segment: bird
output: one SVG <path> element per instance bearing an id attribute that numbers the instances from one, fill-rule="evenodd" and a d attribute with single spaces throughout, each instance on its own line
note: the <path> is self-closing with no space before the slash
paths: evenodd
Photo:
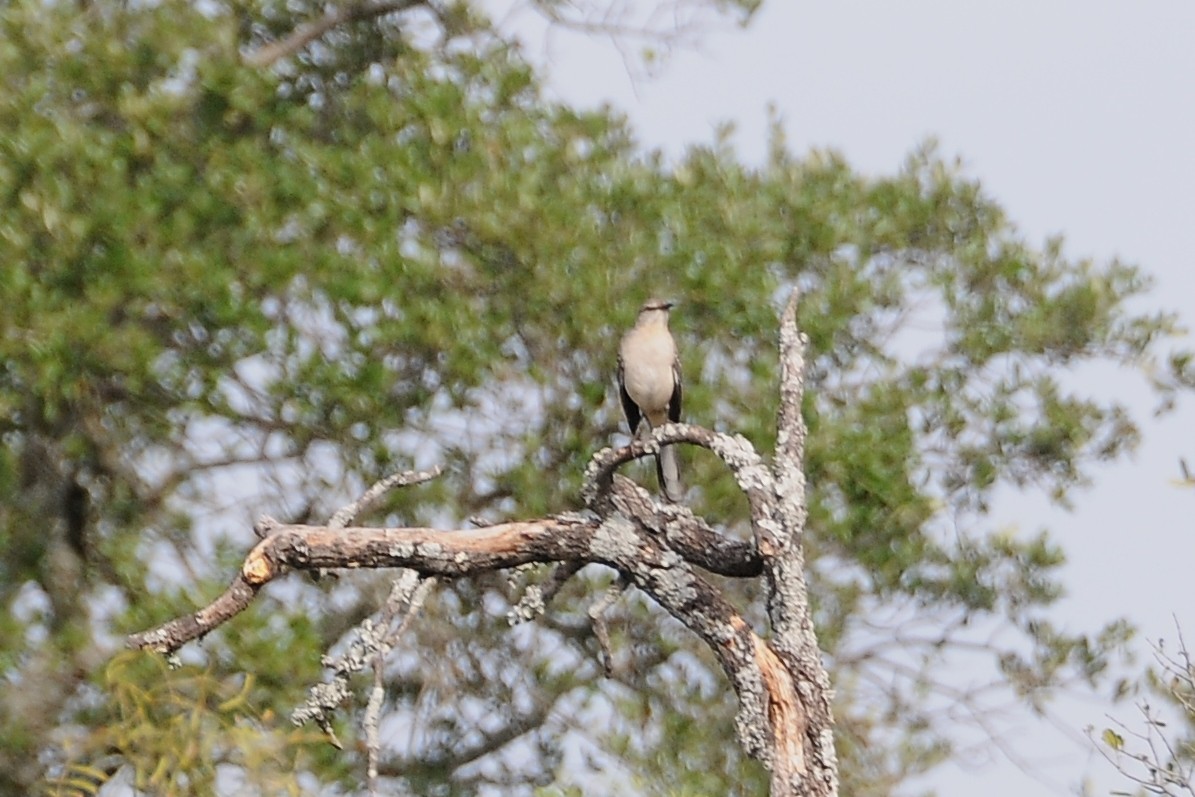
<path id="1" fill-rule="evenodd" d="M 641 433 L 670 422 L 679 422 L 682 402 L 682 383 L 680 363 L 675 342 L 668 328 L 669 312 L 675 303 L 654 298 L 641 305 L 635 325 L 621 338 L 618 355 L 618 379 L 621 402 L 633 439 Z M 676 449 L 672 446 L 662 446 L 655 460 L 661 491 L 670 502 L 679 502 L 682 493 Z"/>

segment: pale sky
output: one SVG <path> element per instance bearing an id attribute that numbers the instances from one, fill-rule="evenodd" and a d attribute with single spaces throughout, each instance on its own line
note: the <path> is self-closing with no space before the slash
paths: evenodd
<path id="1" fill-rule="evenodd" d="M 961 156 L 968 175 L 980 179 L 1032 243 L 1062 233 L 1069 257 L 1121 258 L 1141 266 L 1158 280 L 1147 307 L 1178 310 L 1188 326 L 1195 322 L 1194 223 L 1195 154 L 1195 4 L 1185 0 L 1131 3 L 1006 1 L 998 3 L 863 0 L 837 3 L 769 0 L 746 31 L 727 24 L 705 36 L 700 49 L 675 52 L 654 77 L 632 77 L 619 50 L 607 40 L 555 33 L 546 52 L 539 37 L 529 36 L 531 58 L 548 63 L 547 79 L 556 96 L 583 107 L 606 101 L 627 113 L 641 145 L 679 155 L 688 145 L 709 143 L 720 122 L 736 123 L 735 147 L 746 161 L 759 162 L 766 148 L 768 103 L 776 106 L 794 152 L 827 147 L 840 151 L 856 169 L 868 174 L 893 174 L 916 145 L 935 136 L 945 157 Z M 1092 630 L 1113 617 L 1125 615 L 1141 628 L 1145 639 L 1174 638 L 1174 615 L 1195 640 L 1194 536 L 1189 519 L 1195 492 L 1175 487 L 1180 455 L 1195 463 L 1195 399 L 1160 421 L 1151 418 L 1152 403 L 1134 381 L 1106 373 L 1083 376 L 1085 389 L 1134 403 L 1145 439 L 1136 456 L 1098 470 L 1094 489 L 1078 494 L 1072 515 L 1050 508 L 1043 501 L 1006 492 L 994 511 L 1000 519 L 1029 533 L 1048 526 L 1070 557 L 1063 576 L 1069 595 L 1052 616 L 1069 630 Z M 1062 706 L 1062 731 L 1026 716 L 1016 753 L 1035 764 L 1033 777 L 1002 758 L 982 766 L 943 766 L 922 784 L 944 795 L 1040 797 L 1074 793 L 1085 778 L 1092 796 L 1129 787 L 1093 753 L 1065 738 L 1089 724 L 1105 728 L 1107 710 L 1133 725 L 1137 718 L 1133 706 L 1070 701 Z"/>

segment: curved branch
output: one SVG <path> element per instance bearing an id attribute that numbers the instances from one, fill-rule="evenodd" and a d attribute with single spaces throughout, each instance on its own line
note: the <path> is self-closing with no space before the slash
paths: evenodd
<path id="1" fill-rule="evenodd" d="M 582 497 L 588 507 L 603 514 L 615 472 L 619 466 L 634 459 L 656 454 L 663 445 L 681 442 L 697 445 L 710 450 L 726 464 L 748 501 L 752 528 L 759 553 L 765 554 L 776 546 L 775 541 L 781 528 L 775 516 L 774 481 L 771 473 L 749 441 L 740 435 L 726 435 L 692 424 L 671 423 L 655 428 L 646 438 L 633 440 L 627 447 L 602 449 L 591 458 L 584 475 Z M 679 512 L 688 512 L 680 507 Z"/>

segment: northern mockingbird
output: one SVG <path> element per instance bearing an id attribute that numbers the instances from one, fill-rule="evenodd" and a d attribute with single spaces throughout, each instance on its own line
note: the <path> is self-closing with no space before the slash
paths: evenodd
<path id="1" fill-rule="evenodd" d="M 633 440 L 642 432 L 669 422 L 679 422 L 682 397 L 681 369 L 675 343 L 668 328 L 669 309 L 674 305 L 670 302 L 652 299 L 641 306 L 635 326 L 624 335 L 620 343 L 618 361 L 618 377 L 620 396 Z M 664 446 L 655 460 L 661 489 L 670 502 L 680 501 L 681 489 L 676 451 L 673 446 Z M 646 429 L 640 429 L 642 420 L 646 420 Z"/>

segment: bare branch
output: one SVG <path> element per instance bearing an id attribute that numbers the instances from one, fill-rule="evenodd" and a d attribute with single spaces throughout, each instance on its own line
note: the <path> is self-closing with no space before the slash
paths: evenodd
<path id="1" fill-rule="evenodd" d="M 173 653 L 188 641 L 201 638 L 248 607 L 257 591 L 264 582 L 253 584 L 244 577 L 242 570 L 224 592 L 208 606 L 189 615 L 174 619 L 152 630 L 131 635 L 126 639 L 129 648 L 149 650 L 163 654 Z"/>
<path id="2" fill-rule="evenodd" d="M 554 569 L 546 585 L 541 590 L 541 600 L 544 605 L 548 604 L 569 579 L 583 568 L 584 563 L 578 562 L 571 562 L 558 564 Z"/>
<path id="3" fill-rule="evenodd" d="M 408 567 L 423 574 L 455 577 L 473 572 L 509 567 L 532 561 L 557 561 L 577 558 L 579 554 L 558 542 L 579 543 L 564 532 L 579 528 L 577 524 L 549 519 L 524 523 L 509 523 L 474 531 L 450 532 L 425 528 L 397 529 L 355 528 L 340 529 L 317 526 L 274 526 L 259 521 L 257 528 L 266 530 L 266 537 L 251 550 L 230 587 L 209 606 L 193 614 L 169 622 L 153 630 L 131 635 L 126 642 L 130 647 L 172 653 L 188 641 L 201 637 L 246 608 L 260 587 L 291 570 Z"/>
<path id="4" fill-rule="evenodd" d="M 695 46 L 700 42 L 702 34 L 711 28 L 717 18 L 725 13 L 724 9 L 699 0 L 673 0 L 669 2 L 636 5 L 632 2 L 610 2 L 607 6 L 600 3 L 564 3 L 541 0 L 536 0 L 530 5 L 548 22 L 566 30 L 584 34 L 606 36 L 617 42 L 623 39 L 644 41 L 656 46 Z M 745 13 L 742 22 L 751 15 Z"/>
<path id="5" fill-rule="evenodd" d="M 803 532 L 807 513 L 805 489 L 804 460 L 807 431 L 802 412 L 804 389 L 805 355 L 808 339 L 796 326 L 796 315 L 800 294 L 795 288 L 784 309 L 781 320 L 779 345 L 780 351 L 780 399 L 777 422 L 776 475 L 776 488 L 784 513 L 792 516 L 792 531 L 799 534 Z"/>
<path id="6" fill-rule="evenodd" d="M 442 466 L 438 465 L 426 471 L 408 471 L 393 474 L 380 480 L 373 485 L 357 500 L 337 511 L 329 521 L 329 527 L 340 528 L 347 526 L 363 511 L 374 503 L 385 493 L 392 489 L 426 482 L 438 477 L 443 471 Z"/>
<path id="7" fill-rule="evenodd" d="M 627 586 L 626 580 L 620 577 L 606 591 L 597 602 L 592 605 L 588 612 L 593 624 L 594 633 L 599 643 L 601 661 L 605 675 L 609 677 L 614 673 L 613 656 L 605 614 L 614 604 Z"/>
<path id="8" fill-rule="evenodd" d="M 294 54 L 310 43 L 334 28 L 349 22 L 366 20 L 405 10 L 425 4 L 427 0 L 393 0 L 371 4 L 358 1 L 346 4 L 317 20 L 300 26 L 283 40 L 264 46 L 244 56 L 245 63 L 250 66 L 269 67 L 279 60 Z"/>
<path id="9" fill-rule="evenodd" d="M 382 709 L 385 697 L 384 676 L 384 651 L 380 649 L 373 659 L 373 683 L 362 719 L 362 723 L 367 751 L 366 781 L 368 794 L 372 797 L 377 797 L 382 793 L 379 778 L 379 761 L 381 749 L 380 728 Z"/>

